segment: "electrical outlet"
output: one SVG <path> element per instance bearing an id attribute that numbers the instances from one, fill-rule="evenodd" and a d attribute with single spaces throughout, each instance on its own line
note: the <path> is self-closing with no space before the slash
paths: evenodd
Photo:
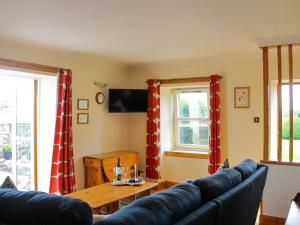
<path id="1" fill-rule="evenodd" d="M 254 123 L 259 123 L 260 119 L 259 117 L 254 117 Z"/>

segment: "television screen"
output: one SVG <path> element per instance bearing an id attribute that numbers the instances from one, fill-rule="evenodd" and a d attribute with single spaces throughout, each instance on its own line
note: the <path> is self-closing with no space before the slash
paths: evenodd
<path id="1" fill-rule="evenodd" d="M 147 112 L 147 108 L 148 96 L 147 90 L 133 89 L 109 89 L 109 112 Z"/>

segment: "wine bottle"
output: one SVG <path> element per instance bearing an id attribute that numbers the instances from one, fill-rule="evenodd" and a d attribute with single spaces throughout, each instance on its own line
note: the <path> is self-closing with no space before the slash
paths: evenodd
<path id="1" fill-rule="evenodd" d="M 136 164 L 132 164 L 130 167 L 130 179 L 131 181 L 135 181 L 136 177 Z"/>
<path id="2" fill-rule="evenodd" d="M 116 165 L 115 169 L 116 179 L 117 181 L 121 181 L 122 170 L 122 166 L 120 162 L 120 158 L 118 157 L 117 165 Z"/>

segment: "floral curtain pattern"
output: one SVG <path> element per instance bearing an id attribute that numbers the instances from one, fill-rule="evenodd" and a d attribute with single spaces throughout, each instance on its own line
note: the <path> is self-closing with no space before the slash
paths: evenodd
<path id="1" fill-rule="evenodd" d="M 73 156 L 73 147 L 72 124 L 72 86 L 71 88 L 72 81 L 72 74 L 71 70 L 58 70 L 57 105 L 56 121 L 54 141 L 52 161 L 50 184 L 50 188 L 49 192 L 57 194 L 67 194 L 72 192 L 76 190 L 75 185 L 74 163 Z"/>
<path id="2" fill-rule="evenodd" d="M 150 179 L 156 180 L 160 178 L 160 85 L 159 81 L 155 80 L 147 80 L 148 88 L 148 100 L 147 123 L 147 136 L 146 159 L 146 177 Z"/>
<path id="3" fill-rule="evenodd" d="M 220 152 L 221 154 L 220 145 L 220 104 L 219 85 L 219 81 L 220 77 L 217 75 L 212 75 L 210 81 L 210 128 L 209 145 L 209 149 L 210 149 L 209 153 L 208 172 L 211 174 L 215 173 L 218 169 L 220 165 Z"/>

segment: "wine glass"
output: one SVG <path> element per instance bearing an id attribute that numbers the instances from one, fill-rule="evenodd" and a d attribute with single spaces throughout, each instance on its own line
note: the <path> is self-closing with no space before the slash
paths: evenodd
<path id="1" fill-rule="evenodd" d="M 125 182 L 127 182 L 129 173 L 129 168 L 127 167 L 123 167 L 122 170 L 122 172 Z"/>

